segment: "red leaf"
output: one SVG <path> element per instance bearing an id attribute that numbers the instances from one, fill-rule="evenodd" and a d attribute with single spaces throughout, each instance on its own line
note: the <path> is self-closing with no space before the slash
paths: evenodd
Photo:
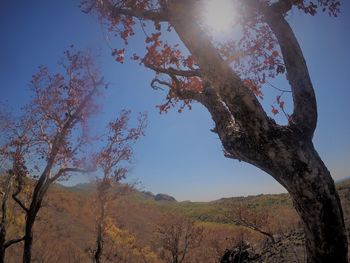
<path id="1" fill-rule="evenodd" d="M 273 106 L 271 106 L 272 108 L 271 112 L 275 115 L 279 113 L 279 111 Z"/>

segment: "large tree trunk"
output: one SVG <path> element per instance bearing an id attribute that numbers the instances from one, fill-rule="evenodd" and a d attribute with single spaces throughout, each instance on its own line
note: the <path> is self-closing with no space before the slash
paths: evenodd
<path id="1" fill-rule="evenodd" d="M 347 243 L 346 232 L 340 200 L 336 190 L 334 182 L 329 172 L 310 142 L 303 146 L 291 145 L 285 149 L 290 149 L 289 158 L 284 158 L 276 155 L 276 167 L 268 167 L 270 174 L 284 185 L 292 197 L 294 205 L 303 223 L 306 239 L 306 244 L 307 262 L 312 263 L 316 263 L 348 262 L 347 255 Z"/>
<path id="2" fill-rule="evenodd" d="M 102 226 L 99 222 L 98 226 L 96 244 L 96 249 L 94 255 L 94 261 L 95 263 L 99 263 L 101 262 L 101 258 L 103 251 L 103 243 L 102 230 Z"/>
<path id="3" fill-rule="evenodd" d="M 306 139 L 297 131 L 292 131 L 288 129 L 277 129 L 271 128 L 275 136 L 270 138 L 269 133 L 259 134 L 260 143 L 254 142 L 251 144 L 243 138 L 233 137 L 226 133 L 219 135 L 229 157 L 231 152 L 234 159 L 239 154 L 241 159 L 258 167 L 265 171 L 273 177 L 286 188 L 292 198 L 294 206 L 302 221 L 305 233 L 306 241 L 307 263 L 347 263 L 348 246 L 346 232 L 340 200 L 333 180 L 329 172 L 314 148 L 311 139 Z M 254 145 L 258 145 L 258 149 L 254 149 Z"/>
<path id="4" fill-rule="evenodd" d="M 33 229 L 36 217 L 41 207 L 42 202 L 50 184 L 49 178 L 47 174 L 49 174 L 44 172 L 37 183 L 33 192 L 33 196 L 31 204 L 27 212 L 25 226 L 24 244 L 23 253 L 23 263 L 30 263 L 32 255 L 33 233 Z"/>
<path id="5" fill-rule="evenodd" d="M 26 220 L 25 231 L 24 243 L 23 256 L 23 263 L 30 263 L 31 261 L 32 253 L 33 233 L 33 228 L 35 220 L 37 214 L 36 212 L 34 213 L 28 213 Z"/>
<path id="6" fill-rule="evenodd" d="M 97 222 L 97 232 L 96 243 L 96 247 L 94 255 L 94 262 L 96 263 L 100 263 L 103 252 L 103 245 L 104 241 L 103 234 L 104 216 L 105 212 L 104 210 L 105 207 L 101 200 L 101 213 Z"/>
<path id="7" fill-rule="evenodd" d="M 97 230 L 96 243 L 96 247 L 94 255 L 94 262 L 96 263 L 100 263 L 101 261 L 102 256 L 103 252 L 104 236 L 104 232 L 105 214 L 107 202 L 106 199 L 107 194 L 108 194 L 103 187 L 104 184 L 107 183 L 105 178 L 100 182 L 98 184 L 98 192 L 99 210 L 100 208 L 99 215 L 97 221 Z"/>

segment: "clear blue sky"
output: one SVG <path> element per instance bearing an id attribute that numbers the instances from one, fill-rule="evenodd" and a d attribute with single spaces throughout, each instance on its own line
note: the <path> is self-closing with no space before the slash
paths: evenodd
<path id="1" fill-rule="evenodd" d="M 133 112 L 148 111 L 149 123 L 145 138 L 138 142 L 135 148 L 135 163 L 131 173 L 131 178 L 141 180 L 144 189 L 157 193 L 161 192 L 170 194 L 179 200 L 211 200 L 223 197 L 254 194 L 284 192 L 283 188 L 268 175 L 249 165 L 224 158 L 218 137 L 209 131 L 213 126 L 210 116 L 200 105 L 194 105 L 193 110 L 180 114 L 175 110 L 160 116 L 155 106 L 163 100 L 165 94 L 152 90 L 149 86 L 153 73 L 132 62 L 122 65 L 115 63 L 105 40 L 100 26 L 94 17 L 84 14 L 78 9 L 79 1 L 71 0 L 1 0 L 0 5 L 0 79 L 1 101 L 7 100 L 12 109 L 16 110 L 28 101 L 29 97 L 28 87 L 32 74 L 36 72 L 37 66 L 43 64 L 55 69 L 57 60 L 61 57 L 64 49 L 73 44 L 79 49 L 91 48 L 100 52 L 99 64 L 105 77 L 111 84 L 103 100 L 103 113 L 94 124 L 101 127 L 122 108 L 131 108 Z M 319 120 L 314 140 L 315 145 L 335 180 L 350 176 L 350 89 L 349 85 L 350 75 L 350 2 L 344 0 L 341 15 L 337 18 L 331 18 L 323 14 L 312 17 L 305 16 L 294 10 L 289 19 L 299 40 L 305 55 L 318 100 Z M 133 41 L 135 49 L 141 48 L 143 42 Z M 268 108 L 271 101 L 268 92 L 264 103 Z M 71 183 L 81 182 L 80 178 L 73 178 Z M 281 87 L 286 83 L 280 82 Z"/>

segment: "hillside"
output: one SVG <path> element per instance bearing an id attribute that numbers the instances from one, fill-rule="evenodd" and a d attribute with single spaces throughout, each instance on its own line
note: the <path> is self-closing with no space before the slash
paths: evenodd
<path id="1" fill-rule="evenodd" d="M 121 253 L 131 253 L 128 249 L 130 244 L 125 244 L 124 240 L 133 240 L 132 246 L 137 248 L 141 251 L 151 251 L 155 256 L 154 262 L 164 262 L 157 232 L 157 227 L 168 217 L 184 216 L 194 219 L 197 225 L 204 228 L 204 236 L 200 246 L 191 251 L 187 262 L 218 262 L 219 257 L 229 248 L 235 244 L 239 238 L 243 238 L 251 243 L 254 249 L 258 250 L 262 241 L 266 239 L 263 235 L 245 228 L 233 225 L 227 218 L 226 214 L 232 207 L 243 205 L 254 211 L 265 211 L 271 219 L 266 228 L 276 236 L 281 236 L 299 227 L 298 218 L 292 206 L 292 202 L 288 194 L 268 195 L 262 195 L 242 197 L 225 198 L 210 202 L 180 202 L 163 200 L 157 201 L 154 194 L 133 190 L 124 195 L 112 200 L 108 206 L 108 217 L 111 221 L 124 235 L 117 248 L 113 246 L 113 240 L 108 239 L 105 244 L 106 252 L 110 253 L 115 249 L 122 249 Z M 55 185 L 51 188 L 40 213 L 34 231 L 34 262 L 91 262 L 91 252 L 94 247 L 95 239 L 95 222 L 97 214 L 95 199 L 95 189 L 93 185 L 85 184 L 72 187 L 64 187 L 60 185 Z M 350 179 L 337 185 L 344 209 L 347 225 L 350 226 Z M 8 249 L 6 261 L 10 263 L 21 262 L 21 243 Z M 10 232 L 10 236 L 20 232 L 24 219 L 17 210 L 13 209 L 13 214 L 18 215 L 13 220 L 14 224 Z M 124 263 L 142 262 L 135 259 L 129 260 Z M 105 262 L 115 262 L 111 259 L 105 258 Z M 118 186 L 114 186 L 116 192 Z"/>

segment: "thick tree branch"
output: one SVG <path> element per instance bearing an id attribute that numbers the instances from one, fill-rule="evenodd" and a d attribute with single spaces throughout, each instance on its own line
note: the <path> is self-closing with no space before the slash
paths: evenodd
<path id="1" fill-rule="evenodd" d="M 147 57 L 146 57 L 143 62 L 143 63 L 146 67 L 155 71 L 159 73 L 162 73 L 170 75 L 174 75 L 184 77 L 200 77 L 201 75 L 200 71 L 199 69 L 189 70 L 181 70 L 170 67 L 168 68 L 164 68 L 158 67 L 154 65 L 148 61 Z"/>
<path id="2" fill-rule="evenodd" d="M 266 13 L 265 16 L 267 22 L 278 40 L 282 53 L 287 72 L 288 80 L 291 86 L 294 106 L 294 111 L 292 117 L 293 122 L 307 137 L 312 138 L 317 122 L 317 108 L 316 99 L 306 63 L 302 51 L 296 38 L 289 24 L 282 15 L 276 16 L 272 13 Z"/>
<path id="3" fill-rule="evenodd" d="M 181 89 L 179 81 L 175 76 L 169 75 L 169 77 L 174 81 L 175 85 L 167 81 L 161 80 L 154 78 L 151 82 L 151 87 L 155 89 L 164 89 L 157 84 L 165 86 L 169 88 L 169 93 L 175 94 L 177 98 L 181 99 L 182 100 L 194 100 L 198 102 L 202 103 L 203 98 L 204 95 L 200 92 L 195 91 L 186 89 Z"/>
<path id="4" fill-rule="evenodd" d="M 200 76 L 200 72 L 198 68 L 198 70 L 188 71 L 179 70 L 171 68 L 165 69 L 157 67 L 148 62 L 144 62 L 144 65 L 149 68 L 159 73 L 161 73 L 165 74 L 169 76 L 173 82 L 173 83 L 168 82 L 163 80 L 159 80 L 158 78 L 154 78 L 151 82 L 151 87 L 155 89 L 162 89 L 162 87 L 159 87 L 158 84 L 168 87 L 171 92 L 175 94 L 179 99 L 186 100 L 195 100 L 199 102 L 201 102 L 202 98 L 202 94 L 199 92 L 194 91 L 190 90 L 181 89 L 181 86 L 178 79 L 177 80 L 177 76 L 184 77 L 191 77 Z"/>
<path id="5" fill-rule="evenodd" d="M 179 99 L 184 100 L 194 100 L 198 102 L 202 103 L 203 98 L 203 94 L 200 92 L 195 91 L 187 89 L 182 89 L 178 80 L 175 76 L 171 75 L 170 76 L 175 84 L 175 87 L 173 87 L 172 91 Z"/>
<path id="6" fill-rule="evenodd" d="M 23 175 L 17 175 L 17 186 L 15 191 L 12 195 L 13 200 L 27 213 L 28 213 L 28 209 L 22 202 L 18 197 L 18 196 L 22 190 L 22 180 L 24 180 L 20 177 Z"/>

